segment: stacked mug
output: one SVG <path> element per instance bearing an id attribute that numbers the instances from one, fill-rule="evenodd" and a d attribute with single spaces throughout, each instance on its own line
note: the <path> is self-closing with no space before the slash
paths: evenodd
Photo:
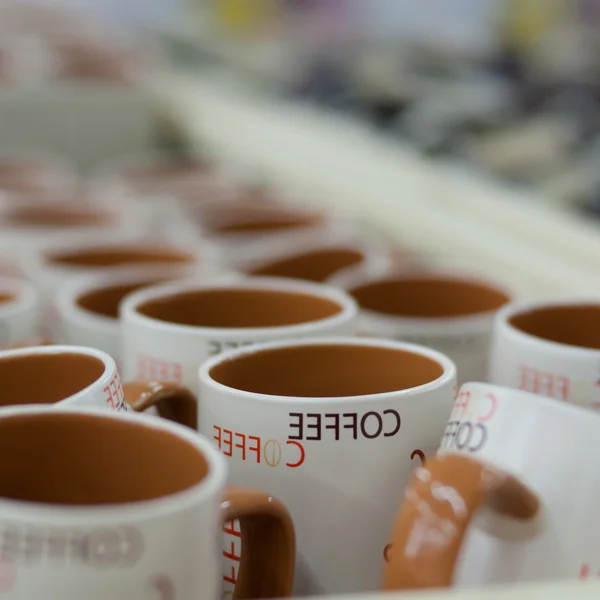
<path id="1" fill-rule="evenodd" d="M 234 173 L 205 158 L 130 157 L 100 166 L 92 177 L 83 181 L 61 160 L 31 155 L 0 158 L 0 248 L 6 269 L 0 278 L 0 379 L 5 392 L 0 410 L 0 449 L 6 458 L 0 466 L 0 591 L 8 600 L 56 595 L 65 600 L 120 598 L 131 600 L 256 599 L 596 576 L 596 554 L 594 501 L 600 497 L 600 481 L 594 472 L 596 409 L 600 406 L 599 336 L 600 302 L 530 304 L 514 287 L 466 269 L 429 269 L 355 223 Z"/>

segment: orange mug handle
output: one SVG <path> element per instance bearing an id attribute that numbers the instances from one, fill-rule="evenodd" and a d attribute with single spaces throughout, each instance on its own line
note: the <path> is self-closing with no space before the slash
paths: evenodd
<path id="1" fill-rule="evenodd" d="M 540 503 L 538 497 L 514 477 L 488 466 L 469 456 L 463 455 L 444 454 L 428 458 L 424 466 L 417 468 L 408 487 L 393 530 L 392 543 L 386 547 L 388 563 L 385 567 L 382 590 L 389 591 L 429 588 L 451 587 L 463 540 L 469 525 L 477 509 L 485 504 L 501 515 L 529 521 L 539 513 Z"/>
<path id="2" fill-rule="evenodd" d="M 222 506 L 224 523 L 233 520 L 239 520 L 241 529 L 242 555 L 233 598 L 239 600 L 284 598 L 292 596 L 295 568 L 295 529 L 290 515 L 283 503 L 268 494 L 257 490 L 235 486 L 228 486 Z"/>
<path id="3" fill-rule="evenodd" d="M 174 383 L 156 382 L 148 382 L 134 381 L 122 385 L 126 403 L 136 412 L 143 412 L 151 407 L 155 407 L 161 417 L 188 427 L 197 431 L 197 423 L 198 413 L 196 396 L 187 388 Z"/>

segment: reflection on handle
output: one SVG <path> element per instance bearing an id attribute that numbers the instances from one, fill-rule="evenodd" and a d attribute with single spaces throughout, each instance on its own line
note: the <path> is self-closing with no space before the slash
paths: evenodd
<path id="1" fill-rule="evenodd" d="M 234 486 L 229 486 L 223 504 L 224 512 L 223 521 L 239 519 L 241 525 L 242 555 L 236 586 L 233 596 L 236 600 L 282 598 L 291 596 L 293 585 L 295 565 L 295 530 L 289 513 L 282 503 L 268 494 L 256 490 Z"/>
<path id="2" fill-rule="evenodd" d="M 142 412 L 151 407 L 155 407 L 161 417 L 197 430 L 197 400 L 193 393 L 185 387 L 172 383 L 150 382 L 131 382 L 123 385 L 125 400 L 136 412 Z"/>
<path id="3" fill-rule="evenodd" d="M 388 552 L 389 563 L 385 567 L 383 590 L 399 590 L 450 586 L 463 540 L 470 522 L 478 507 L 485 504 L 502 515 L 525 520 L 533 518 L 539 511 L 539 499 L 516 479 L 486 466 L 470 456 L 456 455 L 441 455 L 428 458 L 425 466 L 417 469 L 405 494 L 405 499 L 394 527 L 393 538 L 394 552 Z"/>

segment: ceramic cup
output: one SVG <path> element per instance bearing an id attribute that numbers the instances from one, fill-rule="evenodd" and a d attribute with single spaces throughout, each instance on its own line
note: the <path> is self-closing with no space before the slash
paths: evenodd
<path id="1" fill-rule="evenodd" d="M 96 349 L 74 346 L 49 345 L 8 350 L 0 352 L 0 384 L 4 390 L 0 406 L 31 404 L 57 405 L 64 408 L 79 407 L 120 411 L 126 411 L 130 408 L 139 413 L 154 408 L 159 415 L 195 429 L 197 417 L 196 399 L 187 389 L 179 385 L 157 382 L 147 383 L 135 381 L 122 385 L 115 361 L 107 354 Z"/>
<path id="2" fill-rule="evenodd" d="M 134 240 L 145 236 L 147 232 L 147 224 L 138 211 L 112 205 L 94 206 L 72 200 L 49 203 L 43 199 L 8 205 L 0 206 L 0 258 L 11 262 L 16 273 L 22 271 L 23 263 L 29 260 L 31 256 L 48 247 L 71 244 L 100 243 L 112 240 Z"/>
<path id="3" fill-rule="evenodd" d="M 172 266 L 120 269 L 114 273 L 78 277 L 63 286 L 56 298 L 56 315 L 60 322 L 55 336 L 60 343 L 81 345 L 94 347 L 109 353 L 120 366 L 122 347 L 121 324 L 119 318 L 119 306 L 128 295 L 138 290 L 159 284 L 186 278 L 193 275 L 194 267 Z M 226 278 L 221 275 L 220 280 Z"/>
<path id="4" fill-rule="evenodd" d="M 37 293 L 29 283 L 20 279 L 4 277 L 0 277 L 0 349 L 17 344 L 22 344 L 37 336 L 39 323 L 39 305 Z"/>
<path id="5" fill-rule="evenodd" d="M 180 426 L 156 419 L 78 409 L 69 411 L 51 410 L 46 407 L 19 407 L 0 410 L 0 453 L 13 457 L 0 465 L 0 545 L 2 549 L 2 596 L 8 600 L 54 597 L 64 600 L 123 598 L 130 600 L 218 599 L 219 595 L 218 531 L 224 519 L 241 518 L 245 547 L 238 599 L 288 597 L 292 586 L 294 561 L 294 529 L 289 514 L 280 502 L 268 494 L 253 489 L 226 487 L 226 463 L 204 438 Z"/>
<path id="6" fill-rule="evenodd" d="M 45 247 L 42 251 L 30 254 L 23 262 L 23 272 L 36 284 L 44 298 L 53 298 L 64 285 L 83 275 L 106 275 L 134 267 L 171 267 L 175 273 L 179 269 L 187 269 L 190 274 L 206 275 L 216 272 L 218 263 L 215 252 L 208 245 L 191 247 L 149 240 L 126 241 L 122 240 L 99 243 L 95 240 L 90 243 L 60 244 Z"/>
<path id="7" fill-rule="evenodd" d="M 267 276 L 291 278 L 323 283 L 335 275 L 351 269 L 368 274 L 385 274 L 391 269 L 393 262 L 392 253 L 386 248 L 373 243 L 361 242 L 343 238 L 339 240 L 334 239 L 330 236 L 318 236 L 313 240 L 308 239 L 284 249 L 278 256 L 264 260 L 243 262 L 237 266 L 240 271 L 253 276 Z"/>
<path id="8" fill-rule="evenodd" d="M 332 279 L 331 283 L 343 288 L 356 300 L 360 307 L 358 326 L 360 335 L 390 338 L 432 347 L 449 356 L 456 363 L 459 382 L 470 381 L 484 381 L 487 375 L 488 362 L 494 318 L 497 311 L 511 300 L 513 293 L 500 285 L 464 272 L 454 271 L 429 271 L 425 272 L 403 272 L 383 277 L 352 273 Z"/>
<path id="9" fill-rule="evenodd" d="M 174 158 L 151 154 L 143 156 L 123 157 L 104 163 L 92 177 L 91 190 L 91 198 L 101 201 L 105 197 L 113 197 L 138 204 L 151 213 L 152 229 L 155 234 L 162 234 L 181 214 L 179 202 L 201 202 L 208 198 L 225 200 L 234 196 L 236 189 L 236 179 L 221 167 L 202 157 L 188 157 Z"/>
<path id="10" fill-rule="evenodd" d="M 66 193 L 72 192 L 77 186 L 78 178 L 73 168 L 66 159 L 60 157 L 36 155 L 19 153 L 0 154 L 0 190 L 7 193 L 9 197 L 18 200 L 27 198 L 31 196 L 54 199 Z"/>
<path id="11" fill-rule="evenodd" d="M 427 460 L 425 468 L 415 473 L 396 524 L 393 538 L 394 548 L 405 548 L 398 552 L 392 549 L 385 579 L 385 589 L 459 585 L 475 585 L 508 582 L 596 578 L 600 572 L 600 516 L 596 507 L 600 491 L 600 473 L 595 459 L 600 455 L 600 416 L 586 409 L 521 391 L 485 384 L 468 383 L 462 387 L 446 429 L 438 456 Z"/>
<path id="12" fill-rule="evenodd" d="M 188 235 L 196 235 L 208 240 L 220 249 L 227 264 L 235 268 L 248 261 L 265 261 L 284 253 L 287 248 L 296 246 L 306 240 L 310 241 L 317 237 L 326 238 L 330 236 L 352 238 L 355 234 L 352 226 L 342 219 L 327 215 L 319 210 L 299 204 L 288 205 L 263 199 L 250 201 L 244 199 L 235 202 L 217 203 L 197 208 L 197 224 L 195 234 L 190 231 Z M 175 227 L 172 234 L 175 238 L 180 235 L 181 227 Z"/>
<path id="13" fill-rule="evenodd" d="M 455 368 L 451 360 L 433 350 L 391 341 L 329 337 L 320 339 L 281 341 L 235 350 L 208 360 L 199 370 L 199 428 L 228 458 L 232 482 L 242 485 L 252 481 L 275 491 L 287 505 L 296 524 L 298 548 L 295 594 L 302 596 L 375 590 L 379 586 L 385 548 L 404 486 L 423 456 L 437 448 L 454 401 Z M 233 523 L 226 532 L 224 579 L 230 586 L 235 585 L 240 545 Z"/>
<path id="14" fill-rule="evenodd" d="M 125 377 L 146 380 L 159 379 L 179 383 L 195 389 L 197 385 L 197 369 L 206 359 L 225 350 L 268 340 L 334 335 L 348 335 L 353 334 L 357 309 L 353 300 L 343 292 L 320 284 L 271 278 L 242 278 L 238 281 L 205 283 L 171 283 L 142 290 L 129 295 L 121 305 L 123 345 L 123 370 Z"/>
<path id="15" fill-rule="evenodd" d="M 522 303 L 509 306 L 498 313 L 495 326 L 492 349 L 489 379 L 491 383 L 518 389 L 600 410 L 600 300 L 559 300 L 550 302 Z"/>

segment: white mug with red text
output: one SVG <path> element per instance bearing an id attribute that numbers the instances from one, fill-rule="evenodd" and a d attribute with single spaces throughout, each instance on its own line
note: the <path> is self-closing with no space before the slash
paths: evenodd
<path id="1" fill-rule="evenodd" d="M 32 285 L 22 279 L 5 277 L 0 277 L 0 349 L 25 343 L 38 335 L 39 317 L 39 305 L 38 296 Z"/>
<path id="2" fill-rule="evenodd" d="M 395 273 L 373 274 L 348 271 L 331 279 L 330 283 L 345 289 L 359 304 L 358 328 L 360 335 L 381 337 L 423 345 L 433 348 L 449 356 L 456 364 L 459 383 L 469 381 L 482 381 L 486 379 L 494 318 L 498 310 L 513 298 L 513 292 L 504 286 L 469 272 L 454 270 L 443 270 L 419 272 L 404 269 Z"/>
<path id="3" fill-rule="evenodd" d="M 407 479 L 425 454 L 436 450 L 453 403 L 455 388 L 455 367 L 447 357 L 426 348 L 382 340 L 325 337 L 312 339 L 280 341 L 243 348 L 214 357 L 200 368 L 199 428 L 228 458 L 232 483 L 242 485 L 253 484 L 275 492 L 287 505 L 296 526 L 298 549 L 294 595 L 316 595 L 377 590 L 391 525 Z M 241 545 L 235 522 L 226 529 L 223 579 L 230 589 L 236 585 Z"/>
<path id="4" fill-rule="evenodd" d="M 0 407 L 29 404 L 49 405 L 66 408 L 84 408 L 122 412 L 130 409 L 139 412 L 155 408 L 159 415 L 195 429 L 197 421 L 196 397 L 187 389 L 175 384 L 157 382 L 147 383 L 134 381 L 122 385 L 115 361 L 107 353 L 91 348 L 73 346 L 47 345 L 49 346 L 26 347 L 0 352 L 0 385 L 3 391 L 0 401 Z"/>
<path id="5" fill-rule="evenodd" d="M 294 528 L 286 508 L 270 495 L 254 489 L 226 488 L 227 464 L 209 442 L 189 429 L 150 417 L 77 408 L 66 410 L 27 406 L 0 409 L 0 455 L 12 457 L 0 463 L 0 595 L 7 600 L 54 598 L 65 600 L 105 600 L 109 598 L 133 600 L 217 600 L 220 594 L 218 532 L 224 520 L 240 517 L 247 544 L 242 563 L 243 579 L 238 599 L 287 597 L 292 589 L 294 562 Z"/>
<path id="6" fill-rule="evenodd" d="M 357 309 L 353 300 L 343 292 L 321 284 L 272 278 L 239 278 L 238 280 L 205 283 L 191 282 L 176 282 L 147 288 L 129 295 L 121 305 L 123 348 L 122 356 L 124 378 L 131 379 L 171 381 L 195 389 L 197 385 L 197 370 L 206 359 L 225 350 L 264 341 L 330 335 L 353 335 Z"/>
<path id="7" fill-rule="evenodd" d="M 383 587 L 388 590 L 570 579 L 600 577 L 600 471 L 597 464 L 600 459 L 600 416 L 586 409 L 521 391 L 487 384 L 469 383 L 461 387 L 437 457 L 428 458 L 424 468 L 415 474 L 406 492 L 406 501 L 397 520 Z M 407 546 L 418 534 L 422 543 L 412 545 L 413 552 L 406 552 Z"/>
<path id="8" fill-rule="evenodd" d="M 526 303 L 511 305 L 500 311 L 497 316 L 493 339 L 489 378 L 490 383 L 522 390 L 563 401 L 600 410 L 600 300 L 570 300 Z"/>

